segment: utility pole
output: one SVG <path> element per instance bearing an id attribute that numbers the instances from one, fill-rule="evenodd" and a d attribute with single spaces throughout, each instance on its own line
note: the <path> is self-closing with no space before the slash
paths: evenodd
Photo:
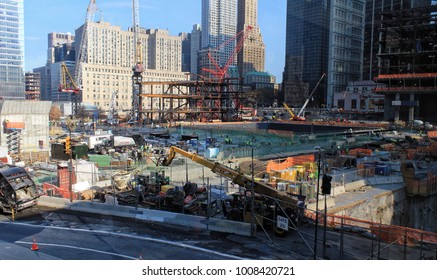
<path id="1" fill-rule="evenodd" d="M 318 152 L 318 170 L 317 181 L 316 200 L 316 210 L 315 225 L 314 244 L 314 260 L 316 260 L 317 256 L 317 244 L 318 226 L 318 204 L 319 198 L 320 172 L 321 166 L 320 168 L 321 162 L 321 152 L 319 147 Z"/>
<path id="2" fill-rule="evenodd" d="M 252 175 L 251 182 L 251 235 L 252 237 L 255 236 L 255 230 L 254 203 L 255 198 L 254 183 L 254 138 L 252 138 L 252 142 L 251 156 L 251 177 Z"/>

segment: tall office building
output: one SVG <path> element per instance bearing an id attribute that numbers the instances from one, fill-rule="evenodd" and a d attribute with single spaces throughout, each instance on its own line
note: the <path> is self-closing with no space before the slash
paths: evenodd
<path id="1" fill-rule="evenodd" d="M 284 98 L 289 106 L 301 106 L 309 94 L 307 88 L 314 88 L 323 72 L 327 71 L 328 44 L 329 26 L 329 7 L 330 1 L 322 0 L 287 0 L 285 65 L 283 76 L 283 86 Z M 322 96 L 326 90 L 323 82 L 319 87 L 315 95 L 316 99 L 319 103 L 325 103 Z"/>
<path id="2" fill-rule="evenodd" d="M 199 69 L 199 52 L 201 48 L 201 37 L 202 39 L 201 32 L 201 26 L 198 24 L 194 24 L 193 27 L 191 34 L 191 54 L 190 56 L 191 60 L 190 67 L 190 72 L 196 74 L 200 74 Z"/>
<path id="3" fill-rule="evenodd" d="M 364 26 L 365 0 L 356 0 L 352 1 L 342 0 L 288 0 L 287 5 L 286 57 L 283 85 L 286 100 L 289 94 L 295 98 L 288 98 L 301 104 L 290 104 L 296 106 L 302 105 L 304 100 L 308 97 L 308 93 L 298 97 L 306 87 L 304 83 L 308 83 L 308 90 L 311 91 L 315 88 L 323 73 L 327 74 L 325 81 L 319 85 L 313 97 L 315 106 L 324 106 L 331 108 L 333 102 L 334 94 L 345 90 L 349 81 L 360 80 L 361 76 L 364 42 Z"/>
<path id="4" fill-rule="evenodd" d="M 53 32 L 48 34 L 48 47 L 47 64 L 50 64 L 58 62 L 67 60 L 68 61 L 75 61 L 75 52 L 74 43 L 75 37 L 69 33 L 61 33 Z"/>
<path id="5" fill-rule="evenodd" d="M 366 0 L 365 36 L 364 60 L 363 71 L 363 79 L 372 80 L 378 75 L 379 67 L 378 59 L 380 34 L 381 21 L 384 17 L 382 13 L 404 9 L 408 9 L 427 6 L 437 1 L 425 0 L 389 0 L 391 1 L 383 0 Z"/>
<path id="6" fill-rule="evenodd" d="M 182 32 L 178 34 L 181 39 L 182 43 L 182 71 L 185 72 L 190 72 L 191 68 L 191 33 Z"/>
<path id="7" fill-rule="evenodd" d="M 114 26 L 107 22 L 100 21 L 89 23 L 88 28 L 86 61 L 81 64 L 82 70 L 82 103 L 96 106 L 107 111 L 110 107 L 111 96 L 117 91 L 117 103 L 119 108 L 130 109 L 132 105 L 132 68 L 134 64 L 134 34 L 131 30 L 123 31 L 120 26 Z M 181 71 L 181 63 L 182 45 L 180 36 L 170 36 L 167 30 L 147 29 L 140 28 L 139 38 L 141 42 L 143 63 L 145 67 L 143 74 L 143 81 L 174 81 L 187 80 L 187 76 Z M 83 25 L 76 32 L 76 38 L 82 38 Z M 150 108 L 149 99 L 143 99 L 143 108 Z M 153 88 L 153 93 L 160 93 L 162 87 Z M 76 41 L 78 45 L 81 41 Z"/>
<path id="8" fill-rule="evenodd" d="M 201 18 L 202 32 L 202 41 L 201 48 L 205 49 L 209 48 L 216 49 L 220 47 L 220 57 L 217 62 L 220 66 L 224 66 L 232 55 L 236 45 L 234 40 L 231 39 L 236 36 L 237 22 L 237 0 L 202 0 L 202 14 Z M 232 65 L 236 65 L 236 58 L 234 58 Z M 230 43 L 223 44 L 228 41 Z M 204 65 L 200 65 L 201 69 Z"/>
<path id="9" fill-rule="evenodd" d="M 167 30 L 153 29 L 146 29 L 146 35 L 147 44 L 145 49 L 147 50 L 148 56 L 147 64 L 145 64 L 148 69 L 153 69 L 165 71 L 182 72 L 182 41 L 181 37 L 177 36 L 170 35 Z"/>
<path id="10" fill-rule="evenodd" d="M 25 85 L 24 62 L 24 15 L 23 0 L 1 0 L 0 3 L 0 97 L 4 99 L 25 99 Z"/>
<path id="11" fill-rule="evenodd" d="M 326 72 L 327 76 L 326 99 L 325 103 L 328 108 L 332 108 L 334 101 L 334 94 L 342 92 L 347 88 L 349 82 L 362 80 L 363 55 L 364 47 L 364 32 L 365 10 L 366 0 L 356 0 L 352 1 L 344 0 L 331 1 L 330 14 L 328 48 L 328 67 Z"/>
<path id="12" fill-rule="evenodd" d="M 243 44 L 242 48 L 238 54 L 237 63 L 241 78 L 245 73 L 253 71 L 260 72 L 264 72 L 265 60 L 265 47 L 260 30 L 258 26 L 258 0 L 238 0 L 238 10 L 237 33 L 246 30 L 249 32 L 247 37 Z M 248 26 L 252 27 L 250 31 L 248 31 Z"/>

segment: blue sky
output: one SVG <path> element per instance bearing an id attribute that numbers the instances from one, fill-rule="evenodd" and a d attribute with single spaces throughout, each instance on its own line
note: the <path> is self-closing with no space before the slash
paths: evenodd
<path id="1" fill-rule="evenodd" d="M 74 34 L 75 29 L 82 25 L 85 20 L 86 12 L 89 0 L 24 0 L 25 22 L 25 70 L 30 71 L 34 68 L 44 66 L 47 58 L 47 35 L 52 32 L 69 33 Z M 168 29 L 171 35 L 177 35 L 181 32 L 191 32 L 193 24 L 201 24 L 201 0 L 139 0 L 140 6 L 140 26 L 146 28 Z M 285 58 L 285 40 L 286 0 L 259 0 L 258 23 L 261 30 L 266 47 L 266 70 L 276 76 L 278 82 L 282 81 L 282 74 Z M 98 11 L 95 16 L 96 21 L 102 16 L 104 21 L 120 26 L 125 30 L 132 25 L 132 0 L 96 0 Z"/>

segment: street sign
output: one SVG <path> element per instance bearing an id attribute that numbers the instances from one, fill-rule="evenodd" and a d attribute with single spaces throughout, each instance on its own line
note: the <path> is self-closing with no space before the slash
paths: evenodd
<path id="1" fill-rule="evenodd" d="M 278 215 L 277 218 L 277 228 L 284 229 L 282 230 L 288 231 L 288 218 L 281 216 Z"/>

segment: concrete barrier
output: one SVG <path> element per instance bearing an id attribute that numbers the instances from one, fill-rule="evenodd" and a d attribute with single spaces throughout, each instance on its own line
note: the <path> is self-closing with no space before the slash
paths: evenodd
<path id="1" fill-rule="evenodd" d="M 82 212 L 128 218 L 144 221 L 176 225 L 194 229 L 207 230 L 227 233 L 231 233 L 244 236 L 251 236 L 250 225 L 251 224 L 212 218 L 208 218 L 201 216 L 196 216 L 179 213 L 162 211 L 142 208 L 138 208 L 127 206 L 114 205 L 96 202 L 86 201 L 74 201 L 72 202 L 68 199 L 53 197 L 43 196 L 39 198 L 38 205 L 60 209 L 67 209 L 73 211 Z"/>

